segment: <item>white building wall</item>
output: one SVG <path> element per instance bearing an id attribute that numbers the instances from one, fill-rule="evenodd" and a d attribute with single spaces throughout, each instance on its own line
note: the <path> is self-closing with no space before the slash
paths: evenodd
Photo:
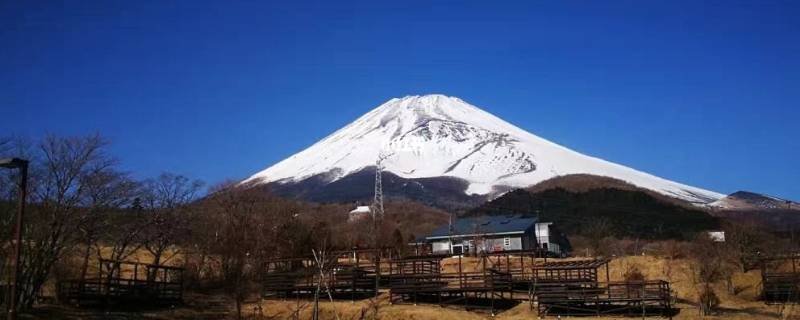
<path id="1" fill-rule="evenodd" d="M 439 254 L 450 253 L 450 249 L 449 242 L 448 240 L 440 240 L 432 243 L 432 253 L 435 254 Z"/>
<path id="2" fill-rule="evenodd" d="M 551 242 L 550 231 L 550 227 L 553 223 L 547 222 L 543 223 L 537 223 L 534 228 L 535 236 L 540 247 L 543 247 L 543 244 L 546 244 L 547 251 L 553 253 L 557 255 L 561 255 L 562 251 L 560 245 L 556 243 Z"/>
<path id="3" fill-rule="evenodd" d="M 469 253 L 492 252 L 512 250 L 523 250 L 523 241 L 521 235 L 511 235 L 506 237 L 502 236 L 481 239 L 467 238 L 463 239 L 459 238 L 453 238 L 453 245 L 462 245 L 462 249 L 466 252 L 469 248 Z M 437 254 L 442 254 L 451 253 L 450 244 L 449 240 L 444 239 L 442 240 L 437 240 L 432 242 L 432 253 Z M 473 245 L 475 249 L 472 249 Z"/>
<path id="4" fill-rule="evenodd" d="M 540 245 L 543 243 L 549 243 L 550 241 L 549 227 L 552 223 L 547 222 L 549 223 L 536 223 L 535 228 L 535 236 L 537 240 L 537 241 Z"/>
<path id="5" fill-rule="evenodd" d="M 712 241 L 717 242 L 725 242 L 725 232 L 723 231 L 709 231 L 708 234 L 709 237 Z"/>

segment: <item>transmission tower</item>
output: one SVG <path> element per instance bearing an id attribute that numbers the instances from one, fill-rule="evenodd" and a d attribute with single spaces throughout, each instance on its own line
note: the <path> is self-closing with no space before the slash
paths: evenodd
<path id="1" fill-rule="evenodd" d="M 384 208 L 382 186 L 382 179 L 383 161 L 391 155 L 382 153 L 381 151 L 376 162 L 375 183 L 375 187 L 374 200 L 371 209 L 373 227 L 372 234 L 373 248 L 380 248 L 379 242 L 378 231 L 379 221 L 382 221 L 384 216 Z M 375 297 L 377 298 L 379 290 L 380 278 L 380 272 L 379 268 L 376 272 L 375 283 Z M 380 254 L 376 256 L 376 266 L 380 266 Z"/>
<path id="2" fill-rule="evenodd" d="M 373 219 L 383 219 L 384 215 L 384 199 L 382 189 L 382 179 L 383 161 L 391 155 L 381 153 L 376 162 L 375 180 L 375 184 L 374 199 L 372 206 L 372 210 Z"/>

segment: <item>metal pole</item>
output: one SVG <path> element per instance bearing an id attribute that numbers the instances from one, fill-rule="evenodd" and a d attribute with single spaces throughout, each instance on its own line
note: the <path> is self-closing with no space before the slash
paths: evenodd
<path id="1" fill-rule="evenodd" d="M 20 171 L 19 192 L 18 201 L 19 201 L 15 227 L 15 240 L 13 256 L 14 263 L 14 267 L 10 284 L 11 288 L 11 295 L 8 306 L 9 305 L 8 320 L 17 320 L 17 310 L 18 290 L 19 286 L 18 282 L 20 277 L 21 267 L 21 254 L 22 228 L 26 199 L 27 187 L 28 161 L 22 161 L 19 167 Z"/>

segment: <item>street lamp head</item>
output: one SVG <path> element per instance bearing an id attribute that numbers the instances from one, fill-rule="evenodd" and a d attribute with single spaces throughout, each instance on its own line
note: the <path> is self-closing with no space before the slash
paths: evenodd
<path id="1" fill-rule="evenodd" d="M 4 159 L 0 159 L 0 167 L 7 168 L 21 168 L 27 166 L 28 162 L 28 161 L 23 159 L 17 158 L 8 158 Z"/>

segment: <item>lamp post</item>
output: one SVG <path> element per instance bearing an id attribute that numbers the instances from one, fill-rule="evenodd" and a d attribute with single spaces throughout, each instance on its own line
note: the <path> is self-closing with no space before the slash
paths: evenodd
<path id="1" fill-rule="evenodd" d="M 18 199 L 18 207 L 15 226 L 15 236 L 13 256 L 14 262 L 10 285 L 10 296 L 8 300 L 8 320 L 17 320 L 18 283 L 20 270 L 21 260 L 22 227 L 26 200 L 28 165 L 28 161 L 17 158 L 10 158 L 8 159 L 0 159 L 0 167 L 20 170 L 19 190 Z"/>

